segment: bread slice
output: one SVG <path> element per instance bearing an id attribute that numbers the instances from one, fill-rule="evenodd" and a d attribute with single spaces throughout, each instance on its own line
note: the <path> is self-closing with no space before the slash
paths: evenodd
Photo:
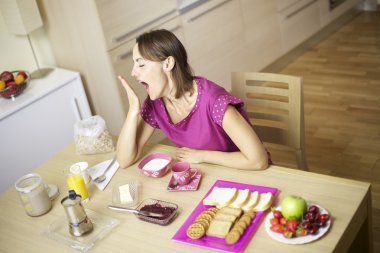
<path id="1" fill-rule="evenodd" d="M 254 208 L 257 204 L 259 201 L 260 195 L 258 191 L 255 191 L 251 193 L 249 198 L 247 202 L 242 206 L 242 209 L 245 211 L 249 211 L 249 210 Z"/>
<path id="2" fill-rule="evenodd" d="M 212 205 L 220 207 L 226 206 L 233 201 L 236 196 L 237 192 L 237 188 L 229 188 L 219 187 L 215 186 L 210 194 L 203 200 L 203 204 L 206 205 Z"/>
<path id="3" fill-rule="evenodd" d="M 213 236 L 221 238 L 225 238 L 229 231 L 233 223 L 234 222 L 229 221 L 225 221 L 221 220 L 213 219 L 210 224 L 209 228 L 207 230 L 206 235 L 211 236 Z"/>
<path id="4" fill-rule="evenodd" d="M 256 211 L 264 211 L 270 207 L 273 201 L 274 197 L 272 193 L 268 192 L 266 193 L 260 193 L 260 196 L 259 201 L 256 206 L 253 207 L 253 210 Z"/>
<path id="5" fill-rule="evenodd" d="M 246 190 L 238 190 L 236 198 L 229 204 L 230 207 L 237 208 L 241 208 L 248 200 L 250 196 L 251 192 L 250 193 L 249 189 L 244 189 Z"/>

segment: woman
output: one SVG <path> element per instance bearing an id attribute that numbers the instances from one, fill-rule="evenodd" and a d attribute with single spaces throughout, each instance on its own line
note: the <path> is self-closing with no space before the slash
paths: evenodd
<path id="1" fill-rule="evenodd" d="M 268 157 L 265 149 L 250 124 L 247 116 L 243 109 L 243 102 L 230 94 L 221 87 L 202 77 L 194 77 L 188 63 L 186 50 L 174 34 L 166 30 L 155 30 L 139 36 L 133 49 L 133 58 L 134 64 L 131 75 L 145 88 L 148 96 L 143 103 L 140 112 L 140 102 L 137 96 L 125 79 L 119 76 L 120 81 L 126 90 L 129 102 L 129 109 L 126 120 L 122 128 L 117 145 L 117 155 L 120 166 L 124 168 L 135 162 L 140 158 L 143 147 L 156 128 L 160 128 L 168 138 L 179 147 L 175 154 L 177 160 L 193 163 L 205 162 L 242 169 L 257 170 L 268 168 Z"/>

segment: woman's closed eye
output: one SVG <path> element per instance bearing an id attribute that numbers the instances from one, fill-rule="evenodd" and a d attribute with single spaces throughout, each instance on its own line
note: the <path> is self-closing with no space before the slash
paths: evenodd
<path id="1" fill-rule="evenodd" d="M 136 60 L 138 67 L 144 67 L 145 66 L 145 62 L 144 59 L 140 58 Z"/>

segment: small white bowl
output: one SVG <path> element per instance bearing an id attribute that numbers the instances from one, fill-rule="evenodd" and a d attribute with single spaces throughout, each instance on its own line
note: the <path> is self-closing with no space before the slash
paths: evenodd
<path id="1" fill-rule="evenodd" d="M 144 175 L 151 177 L 156 177 L 156 178 L 164 176 L 168 171 L 170 166 L 168 165 L 172 162 L 172 158 L 171 156 L 167 154 L 163 154 L 155 153 L 156 154 L 151 154 L 147 156 L 139 163 L 138 167 Z"/>

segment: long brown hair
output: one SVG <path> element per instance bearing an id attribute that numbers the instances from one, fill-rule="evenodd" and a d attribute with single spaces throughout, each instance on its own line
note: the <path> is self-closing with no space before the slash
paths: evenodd
<path id="1" fill-rule="evenodd" d="M 183 45 L 175 35 L 171 32 L 167 30 L 163 29 L 159 29 L 144 33 L 137 37 L 136 41 L 140 53 L 145 59 L 158 62 L 158 61 L 163 61 L 171 55 L 175 60 L 175 64 L 172 70 L 172 77 L 176 85 L 176 92 L 175 97 L 178 98 L 185 94 L 185 92 L 193 92 L 193 86 L 192 86 L 194 77 L 191 66 L 188 64 L 188 60 L 187 53 Z"/>

